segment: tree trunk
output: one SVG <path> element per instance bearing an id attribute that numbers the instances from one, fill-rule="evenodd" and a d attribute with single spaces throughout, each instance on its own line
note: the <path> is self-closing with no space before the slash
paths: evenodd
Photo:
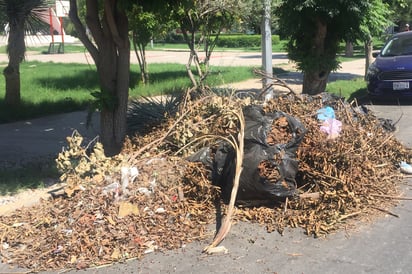
<path id="1" fill-rule="evenodd" d="M 126 126 L 129 86 L 130 64 L 130 46 L 128 34 L 128 21 L 125 12 L 119 9 L 117 0 L 104 0 L 104 13 L 101 13 L 99 4 L 97 0 L 88 0 L 86 3 L 86 19 L 88 27 L 96 44 L 92 43 L 86 34 L 85 28 L 82 24 L 78 16 L 77 5 L 76 0 L 70 0 L 70 11 L 69 15 L 79 34 L 79 38 L 87 48 L 95 63 L 98 71 L 101 95 L 100 102 L 100 122 L 101 132 L 100 136 L 106 156 L 113 156 L 121 152 L 126 135 Z"/>
<path id="2" fill-rule="evenodd" d="M 106 15 L 103 19 L 103 31 L 105 38 L 100 43 L 99 51 L 100 50 L 98 70 L 102 92 L 107 91 L 112 95 L 115 103 L 114 106 L 103 107 L 101 111 L 101 137 L 106 156 L 113 156 L 121 152 L 126 135 L 127 105 L 128 107 L 130 64 L 130 46 L 128 32 L 128 20 L 125 13 L 116 9 L 116 1 L 113 1 L 114 4 L 109 6 L 106 1 L 105 9 Z"/>
<path id="3" fill-rule="evenodd" d="M 121 151 L 126 134 L 126 125 L 127 113 L 129 82 L 130 52 L 130 48 L 117 48 L 112 45 L 101 48 L 100 60 L 98 68 L 101 90 L 103 93 L 107 92 L 114 101 L 113 106 L 109 101 L 107 106 L 102 107 L 100 114 L 101 135 L 101 139 L 105 152 L 106 156 L 112 156 L 117 154 Z"/>
<path id="4" fill-rule="evenodd" d="M 191 81 L 193 86 L 193 89 L 197 90 L 199 86 L 200 83 L 197 82 L 195 78 L 191 69 L 192 62 L 194 62 L 199 75 L 198 74 L 199 78 L 202 76 L 202 72 L 199 65 L 199 61 L 196 49 L 195 48 L 195 31 L 193 28 L 190 32 L 190 38 L 187 32 L 189 31 L 182 26 L 181 25 L 182 33 L 188 46 L 190 50 L 190 55 L 188 61 L 186 65 L 186 70 Z"/>
<path id="5" fill-rule="evenodd" d="M 325 91 L 328 78 L 330 72 L 321 66 L 321 64 L 317 64 L 319 65 L 313 69 L 304 71 L 302 93 L 307 94 L 313 95 L 321 93 Z M 319 60 L 325 53 L 325 41 L 327 33 L 327 24 L 322 22 L 318 18 L 317 22 L 317 26 L 316 35 L 314 39 L 314 46 L 311 53 L 312 56 L 316 56 Z"/>
<path id="6" fill-rule="evenodd" d="M 5 77 L 5 85 L 6 89 L 5 98 L 5 104 L 11 106 L 17 106 L 19 105 L 21 100 L 20 95 L 20 79 L 19 64 L 13 65 L 9 64 L 3 71 L 3 73 Z"/>
<path id="7" fill-rule="evenodd" d="M 328 79 L 329 74 L 320 75 L 318 72 L 305 72 L 303 76 L 303 89 L 302 93 L 313 95 L 318 94 L 325 91 Z"/>
<path id="8" fill-rule="evenodd" d="M 143 43 L 139 43 L 138 39 L 136 39 L 136 35 L 134 33 L 133 35 L 133 45 L 136 56 L 138 60 L 140 71 L 142 83 L 145 84 L 149 82 L 149 76 L 147 62 L 145 53 L 146 53 L 145 49 L 145 45 Z"/>
<path id="9" fill-rule="evenodd" d="M 352 57 L 354 56 L 354 52 L 353 43 L 350 41 L 346 41 L 345 48 L 345 57 Z"/>
<path id="10" fill-rule="evenodd" d="M 365 76 L 364 76 L 366 79 L 367 72 L 370 65 L 373 61 L 373 55 L 372 57 L 373 49 L 373 44 L 372 37 L 367 37 L 370 38 L 364 41 L 365 59 Z"/>
<path id="11" fill-rule="evenodd" d="M 16 20 L 14 23 L 10 23 L 10 29 L 8 41 L 8 46 L 9 62 L 7 67 L 3 71 L 5 78 L 6 89 L 5 96 L 5 103 L 8 105 L 15 106 L 19 105 L 21 100 L 20 89 L 20 71 L 19 73 L 20 64 L 24 59 L 25 48 L 24 35 L 24 21 L 20 21 Z"/>

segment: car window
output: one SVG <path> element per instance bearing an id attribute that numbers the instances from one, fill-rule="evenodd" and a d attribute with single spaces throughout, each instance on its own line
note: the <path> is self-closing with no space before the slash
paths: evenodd
<path id="1" fill-rule="evenodd" d="M 385 57 L 390 56 L 408 55 L 412 55 L 412 37 L 394 37 L 385 45 L 381 52 L 381 56 Z"/>
<path id="2" fill-rule="evenodd" d="M 401 54 L 401 45 L 400 40 L 398 37 L 394 37 L 396 38 L 393 38 L 386 44 L 382 50 L 381 55 L 382 56 L 396 56 Z"/>
<path id="3" fill-rule="evenodd" d="M 402 50 L 401 55 L 412 55 L 412 38 L 407 38 L 402 41 Z"/>

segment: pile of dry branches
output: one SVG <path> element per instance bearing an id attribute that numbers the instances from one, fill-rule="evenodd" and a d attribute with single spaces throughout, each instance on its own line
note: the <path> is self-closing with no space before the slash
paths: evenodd
<path id="1" fill-rule="evenodd" d="M 266 107 L 267 111 L 282 110 L 300 119 L 307 129 L 306 135 L 298 151 L 298 156 L 300 164 L 298 179 L 300 197 L 286 202 L 280 207 L 273 209 L 264 208 L 246 209 L 240 213 L 244 218 L 254 220 L 265 224 L 270 231 L 276 229 L 282 232 L 285 226 L 305 228 L 306 233 L 318 236 L 336 229 L 352 217 L 365 218 L 375 216 L 379 212 L 390 213 L 390 208 L 399 198 L 399 183 L 402 179 L 398 166 L 401 160 L 411 161 L 411 151 L 402 146 L 395 138 L 391 132 L 385 131 L 380 122 L 372 113 L 364 113 L 359 107 L 355 107 L 338 99 L 330 98 L 326 100 L 323 96 L 298 99 L 294 96 L 280 98 L 270 101 Z M 330 140 L 319 129 L 320 124 L 316 118 L 317 110 L 329 105 L 335 109 L 336 118 L 343 123 L 342 131 L 337 139 Z"/>
<path id="2" fill-rule="evenodd" d="M 238 140 L 242 107 L 252 103 L 248 100 L 213 95 L 194 101 L 187 102 L 177 116 L 156 128 L 148 135 L 135 137 L 126 142 L 122 154 L 114 158 L 106 158 L 99 143 L 92 148 L 83 144 L 81 136 L 75 135 L 69 138 L 69 148 L 56 159 L 63 173 L 62 179 L 66 187 L 52 199 L 31 208 L 17 211 L 10 216 L 0 216 L 0 254 L 3 262 L 14 264 L 36 270 L 70 268 L 80 269 L 140 257 L 146 253 L 157 250 L 178 248 L 191 241 L 214 235 L 206 231 L 205 225 L 215 222 L 215 202 L 219 195 L 219 189 L 210 183 L 210 171 L 203 164 L 188 162 L 185 158 L 203 147 L 212 147 L 222 140 L 237 145 L 242 144 Z M 347 103 L 335 99 L 325 102 L 323 97 L 307 97 L 287 96 L 273 99 L 264 106 L 267 112 L 282 111 L 298 118 L 308 130 L 298 152 L 300 167 L 297 179 L 299 195 L 276 207 L 240 208 L 235 213 L 235 219 L 253 221 L 265 225 L 269 231 L 277 230 L 282 231 L 286 227 L 303 227 L 307 233 L 318 236 L 336 229 L 349 219 L 360 218 L 384 211 L 388 212 L 398 194 L 398 185 L 401 178 L 397 165 L 402 160 L 411 161 L 411 154 L 389 133 L 384 131 L 374 115 L 361 113 Z M 343 129 L 338 139 L 330 140 L 319 129 L 316 111 L 326 105 L 332 106 L 343 125 Z M 289 135 L 284 121 L 279 119 L 273 127 L 268 142 L 279 142 L 279 134 Z"/>

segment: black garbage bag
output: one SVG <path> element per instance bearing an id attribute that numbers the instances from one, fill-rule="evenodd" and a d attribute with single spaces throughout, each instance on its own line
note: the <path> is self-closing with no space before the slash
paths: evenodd
<path id="1" fill-rule="evenodd" d="M 283 112 L 265 113 L 262 107 L 257 105 L 244 106 L 245 127 L 243 169 L 241 174 L 236 202 L 240 204 L 261 204 L 272 203 L 296 195 L 296 175 L 298 171 L 298 164 L 296 152 L 304 136 L 306 130 L 302 123 L 295 118 Z M 223 199 L 228 202 L 230 198 L 236 166 L 236 150 L 229 144 L 222 141 L 211 158 L 207 147 L 195 155 L 189 160 L 199 160 L 212 167 L 212 182 L 221 187 Z"/>

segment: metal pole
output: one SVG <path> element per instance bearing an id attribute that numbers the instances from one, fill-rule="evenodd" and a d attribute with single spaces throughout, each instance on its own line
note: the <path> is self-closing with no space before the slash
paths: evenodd
<path id="1" fill-rule="evenodd" d="M 272 79 L 273 75 L 272 60 L 272 51 L 271 28 L 270 24 L 271 18 L 271 0 L 262 0 L 263 2 L 264 8 L 262 24 L 261 32 L 262 34 L 262 66 L 265 73 L 267 77 L 264 77 L 262 84 L 263 84 L 263 89 L 268 89 L 265 95 L 265 99 L 270 99 L 273 95 L 273 88 L 267 88 L 272 84 L 273 80 Z"/>

